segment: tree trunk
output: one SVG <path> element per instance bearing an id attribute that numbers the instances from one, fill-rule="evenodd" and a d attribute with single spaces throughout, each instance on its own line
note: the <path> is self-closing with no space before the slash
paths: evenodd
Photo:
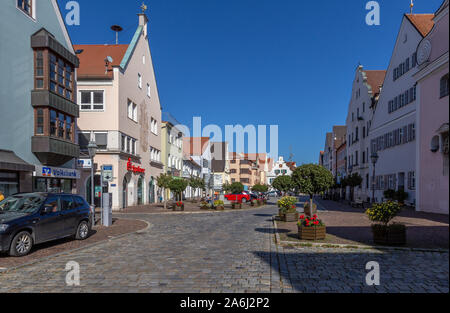
<path id="1" fill-rule="evenodd" d="M 164 199 L 163 203 L 164 201 L 164 209 L 167 209 L 167 205 L 166 192 L 166 188 L 163 189 L 163 195 Z"/>
<path id="2" fill-rule="evenodd" d="M 311 218 L 314 214 L 313 213 L 313 195 L 310 194 L 310 214 L 311 212 L 310 216 Z"/>

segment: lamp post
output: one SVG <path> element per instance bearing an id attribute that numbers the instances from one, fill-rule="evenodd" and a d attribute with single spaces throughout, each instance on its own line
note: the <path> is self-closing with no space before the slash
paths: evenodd
<path id="1" fill-rule="evenodd" d="M 375 166 L 379 157 L 377 153 L 375 152 L 373 152 L 371 156 L 371 160 L 373 165 L 372 185 L 372 203 L 376 202 L 375 201 Z"/>
<path id="2" fill-rule="evenodd" d="M 95 157 L 98 146 L 97 147 L 96 142 L 91 140 L 88 145 L 88 148 L 89 156 L 91 160 L 91 204 L 94 208 L 94 212 L 95 212 L 94 195 L 95 191 L 94 182 L 94 157 Z"/>

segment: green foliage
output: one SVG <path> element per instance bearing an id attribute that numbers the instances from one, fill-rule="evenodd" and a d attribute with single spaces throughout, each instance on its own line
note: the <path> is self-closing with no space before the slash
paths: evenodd
<path id="1" fill-rule="evenodd" d="M 205 190 L 205 183 L 203 179 L 194 177 L 189 180 L 189 186 L 190 186 L 194 189 L 200 189 Z"/>
<path id="2" fill-rule="evenodd" d="M 232 194 L 238 194 L 242 193 L 243 190 L 244 192 L 244 187 L 242 183 L 238 182 L 235 182 L 230 185 L 230 190 Z"/>
<path id="3" fill-rule="evenodd" d="M 371 208 L 366 211 L 366 213 L 371 221 L 382 223 L 386 225 L 400 212 L 401 208 L 397 202 L 391 201 L 380 203 L 374 203 Z"/>
<path id="4" fill-rule="evenodd" d="M 172 179 L 169 184 L 169 189 L 178 195 L 178 199 L 181 199 L 181 195 L 185 190 L 189 184 L 189 183 L 187 180 L 183 179 Z"/>
<path id="5" fill-rule="evenodd" d="M 269 187 L 266 185 L 261 184 L 257 184 L 252 187 L 252 191 L 259 192 L 267 192 Z"/>
<path id="6" fill-rule="evenodd" d="M 296 197 L 284 196 L 286 197 L 282 197 L 277 203 L 279 208 L 281 209 L 282 213 L 295 213 L 296 211 L 296 207 L 297 199 Z"/>
<path id="7" fill-rule="evenodd" d="M 281 192 L 287 192 L 291 190 L 294 187 L 293 184 L 292 180 L 290 176 L 277 176 L 272 183 L 273 188 L 274 188 L 280 191 Z"/>
<path id="8" fill-rule="evenodd" d="M 401 203 L 403 203 L 408 197 L 408 193 L 403 190 L 397 190 L 399 191 L 395 192 L 394 199 L 400 202 Z"/>
<path id="9" fill-rule="evenodd" d="M 224 202 L 221 200 L 217 200 L 215 201 L 214 202 L 214 206 L 217 206 L 215 207 L 220 206 L 224 206 Z"/>
<path id="10" fill-rule="evenodd" d="M 170 187 L 169 186 L 173 178 L 171 175 L 166 174 L 162 174 L 158 177 L 157 178 L 157 185 L 158 187 L 166 189 Z"/>
<path id="11" fill-rule="evenodd" d="M 359 173 L 354 173 L 352 174 L 346 178 L 347 185 L 351 187 L 356 187 L 361 185 L 363 179 L 362 178 Z"/>
<path id="12" fill-rule="evenodd" d="M 223 184 L 222 189 L 223 189 L 225 193 L 230 193 L 232 191 L 231 186 L 232 185 L 227 182 Z"/>
<path id="13" fill-rule="evenodd" d="M 312 164 L 306 164 L 296 168 L 292 175 L 292 180 L 295 186 L 303 193 L 309 194 L 311 198 L 314 194 L 318 194 L 327 190 L 331 188 L 334 183 L 334 179 L 331 172 L 324 167 L 320 165 Z"/>

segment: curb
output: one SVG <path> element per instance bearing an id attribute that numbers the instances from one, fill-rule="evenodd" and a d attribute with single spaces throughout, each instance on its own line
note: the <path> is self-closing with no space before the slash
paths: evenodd
<path id="1" fill-rule="evenodd" d="M 309 247 L 329 249 L 338 248 L 354 249 L 367 250 L 380 250 L 397 251 L 420 252 L 428 252 L 449 253 L 449 249 L 418 248 L 400 247 L 381 246 L 373 245 L 365 245 L 343 244 L 321 243 L 313 243 L 315 242 L 308 243 L 285 241 L 281 241 L 277 229 L 278 229 L 276 219 L 275 221 L 275 216 L 272 217 L 275 231 L 275 235 L 277 244 L 282 245 L 287 245 L 294 246 L 297 248 Z"/>
<path id="2" fill-rule="evenodd" d="M 127 236 L 139 233 L 140 234 L 148 231 L 153 225 L 147 221 L 139 219 L 122 218 L 125 220 L 138 220 L 146 223 L 148 226 L 143 229 L 123 234 L 110 238 L 93 243 L 85 246 L 70 250 L 64 251 L 31 261 L 20 265 L 8 268 L 0 268 L 0 275 L 15 270 L 31 265 L 46 261 L 54 257 L 56 257 L 90 248 L 111 241 L 115 240 L 120 239 Z"/>

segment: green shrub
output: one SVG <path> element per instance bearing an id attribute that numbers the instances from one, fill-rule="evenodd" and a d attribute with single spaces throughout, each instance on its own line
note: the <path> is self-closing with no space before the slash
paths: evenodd
<path id="1" fill-rule="evenodd" d="M 286 196 L 282 198 L 277 202 L 279 208 L 281 209 L 283 213 L 295 213 L 296 211 L 296 207 L 297 199 L 296 197 L 292 197 Z"/>
<path id="2" fill-rule="evenodd" d="M 383 192 L 385 198 L 388 199 L 393 200 L 395 198 L 395 194 L 396 194 L 395 190 L 391 189 L 387 189 L 389 190 L 385 190 L 384 193 Z"/>
<path id="3" fill-rule="evenodd" d="M 217 200 L 215 201 L 214 202 L 214 206 L 223 206 L 224 204 L 225 203 L 221 200 Z"/>
<path id="4" fill-rule="evenodd" d="M 386 201 L 388 202 L 378 203 L 374 203 L 371 208 L 369 208 L 366 212 L 366 213 L 371 221 L 382 223 L 386 225 L 399 213 L 401 209 L 398 203 L 396 202 L 390 201 Z"/>

